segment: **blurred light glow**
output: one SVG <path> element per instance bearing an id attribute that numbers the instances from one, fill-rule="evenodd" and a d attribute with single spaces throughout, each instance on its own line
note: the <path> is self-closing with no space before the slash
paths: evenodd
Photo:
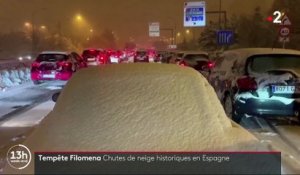
<path id="1" fill-rule="evenodd" d="M 83 17 L 79 14 L 76 15 L 76 20 L 78 21 L 82 21 L 83 19 Z"/>
<path id="2" fill-rule="evenodd" d="M 23 57 L 19 57 L 18 60 L 21 61 L 23 60 Z"/>
<path id="3" fill-rule="evenodd" d="M 27 22 L 25 22 L 24 25 L 26 27 L 30 27 L 31 25 L 31 23 Z"/>

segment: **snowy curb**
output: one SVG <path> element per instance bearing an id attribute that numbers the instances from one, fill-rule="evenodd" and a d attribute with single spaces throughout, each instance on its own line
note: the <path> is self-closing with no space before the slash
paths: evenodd
<path id="1" fill-rule="evenodd" d="M 24 62 L 12 60 L 0 60 L 0 93 L 5 91 L 10 88 L 18 86 L 31 80 L 30 75 L 30 68 L 31 62 L 29 61 Z"/>

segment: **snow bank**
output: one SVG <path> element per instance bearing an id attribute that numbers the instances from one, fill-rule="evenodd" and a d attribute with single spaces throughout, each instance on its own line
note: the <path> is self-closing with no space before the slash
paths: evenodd
<path id="1" fill-rule="evenodd" d="M 228 119 L 213 89 L 202 75 L 191 68 L 165 64 L 120 64 L 83 69 L 74 75 L 63 90 L 52 112 L 42 122 L 24 144 L 32 151 L 139 151 L 228 151 L 264 150 L 255 137 Z"/>
<path id="2" fill-rule="evenodd" d="M 29 81 L 30 81 L 30 63 L 28 62 L 23 63 L 23 62 L 6 61 L 4 62 L 0 62 L 0 92 L 2 92 L 9 88 L 17 86 Z"/>

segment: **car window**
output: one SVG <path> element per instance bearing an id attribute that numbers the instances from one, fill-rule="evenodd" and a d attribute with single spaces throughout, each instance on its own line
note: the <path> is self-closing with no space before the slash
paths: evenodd
<path id="1" fill-rule="evenodd" d="M 187 60 L 199 60 L 208 59 L 208 56 L 203 54 L 189 54 L 185 56 L 184 59 Z"/>
<path id="2" fill-rule="evenodd" d="M 287 55 L 281 54 L 283 55 L 262 55 L 252 56 L 250 59 L 250 67 L 251 71 L 259 73 L 264 73 L 270 70 L 276 70 L 281 69 L 288 70 L 292 70 L 298 73 L 300 73 L 300 55 Z"/>
<path id="3" fill-rule="evenodd" d="M 148 55 L 147 54 L 147 52 L 145 51 L 139 51 L 138 50 L 137 55 L 142 56 Z"/>
<path id="4" fill-rule="evenodd" d="M 36 61 L 41 62 L 45 61 L 50 62 L 54 62 L 67 60 L 68 59 L 67 55 L 61 54 L 40 54 L 37 59 Z"/>
<path id="5" fill-rule="evenodd" d="M 99 53 L 101 51 L 97 50 L 85 50 L 82 55 L 84 55 L 82 56 L 86 58 L 89 57 L 96 57 Z"/>

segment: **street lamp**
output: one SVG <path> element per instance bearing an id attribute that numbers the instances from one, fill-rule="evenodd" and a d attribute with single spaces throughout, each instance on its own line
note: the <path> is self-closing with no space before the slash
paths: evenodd
<path id="1" fill-rule="evenodd" d="M 83 18 L 80 14 L 77 14 L 75 18 L 76 20 L 76 21 L 80 22 L 84 19 Z"/>

